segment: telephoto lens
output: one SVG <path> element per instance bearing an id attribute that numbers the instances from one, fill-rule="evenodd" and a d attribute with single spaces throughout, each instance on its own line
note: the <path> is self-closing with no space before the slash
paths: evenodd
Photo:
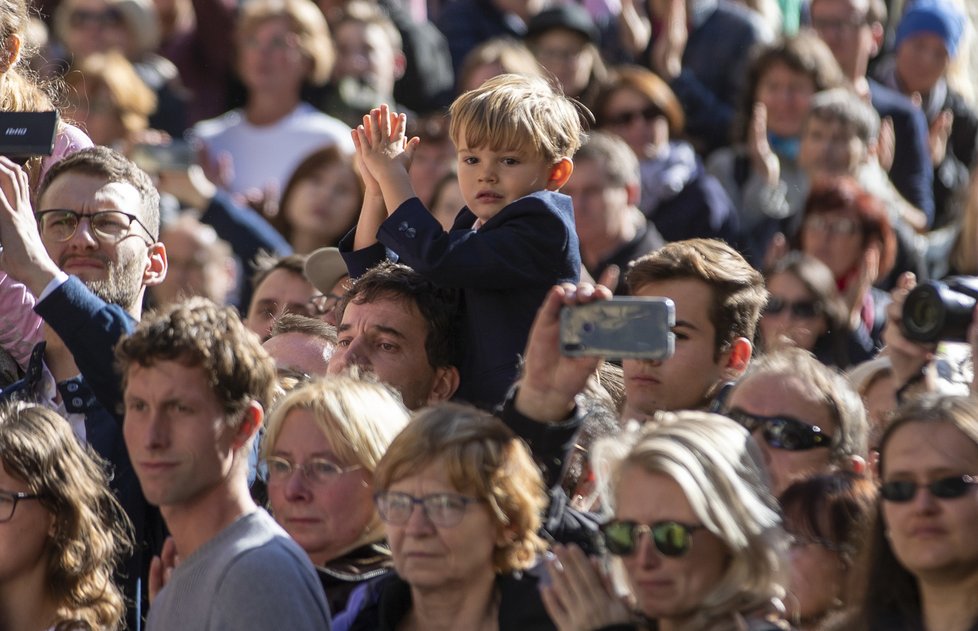
<path id="1" fill-rule="evenodd" d="M 902 314 L 902 328 L 904 336 L 909 340 L 920 342 L 955 341 L 967 341 L 967 333 L 978 298 L 978 277 L 952 277 L 941 281 L 928 281 L 919 285 L 909 292 L 904 304 Z"/>

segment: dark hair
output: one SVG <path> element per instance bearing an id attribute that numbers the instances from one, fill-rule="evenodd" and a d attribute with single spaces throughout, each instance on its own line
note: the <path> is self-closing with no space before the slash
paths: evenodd
<path id="1" fill-rule="evenodd" d="M 862 247 L 864 251 L 873 241 L 880 245 L 879 279 L 885 277 L 893 267 L 896 255 L 897 243 L 894 231 L 890 223 L 887 211 L 882 202 L 875 196 L 863 189 L 856 180 L 848 176 L 819 178 L 813 183 L 805 203 L 802 218 L 802 227 L 795 236 L 794 243 L 795 249 L 802 249 L 801 244 L 804 222 L 809 216 L 836 211 L 842 211 L 855 214 L 860 224 L 863 235 Z"/>
<path id="2" fill-rule="evenodd" d="M 789 274 L 799 281 L 813 297 L 820 313 L 826 319 L 827 331 L 815 341 L 815 348 L 811 349 L 822 361 L 831 360 L 830 365 L 843 369 L 848 367 L 851 363 L 848 346 L 850 326 L 845 302 L 839 291 L 832 273 L 826 265 L 817 258 L 796 250 L 792 250 L 769 267 L 764 272 L 765 282 L 769 284 L 771 279 L 782 274 Z M 822 357 L 820 352 L 823 348 L 827 351 L 828 357 Z"/>
<path id="3" fill-rule="evenodd" d="M 122 183 L 132 185 L 139 194 L 140 201 L 139 218 L 145 225 L 154 241 L 159 240 L 160 222 L 160 196 L 149 175 L 120 153 L 103 145 L 83 149 L 71 154 L 54 164 L 46 174 L 39 186 L 34 197 L 36 210 L 43 210 L 38 203 L 55 180 L 64 173 L 75 172 L 96 177 L 104 178 L 110 183 Z"/>
<path id="4" fill-rule="evenodd" d="M 134 365 L 148 367 L 159 361 L 177 361 L 189 367 L 201 367 L 207 376 L 208 384 L 223 408 L 227 422 L 233 426 L 240 422 L 239 416 L 253 400 L 267 406 L 272 402 L 276 371 L 274 362 L 262 346 L 258 336 L 246 328 L 233 307 L 220 307 L 205 298 L 195 297 L 166 307 L 144 319 L 130 336 L 123 339 L 116 348 L 116 355 L 124 382 L 128 376 L 128 369 Z"/>
<path id="5" fill-rule="evenodd" d="M 753 114 L 754 103 L 758 102 L 757 93 L 761 80 L 774 66 L 781 64 L 787 67 L 793 72 L 804 75 L 813 82 L 815 93 L 825 90 L 845 86 L 845 78 L 830 49 L 816 34 L 801 31 L 796 36 L 784 38 L 769 45 L 755 48 L 752 61 L 748 69 L 746 85 L 741 94 L 741 101 L 734 129 L 734 142 L 742 142 L 746 139 Z"/>
<path id="6" fill-rule="evenodd" d="M 373 267 L 353 282 L 351 288 L 337 305 L 338 317 L 341 321 L 346 308 L 351 303 L 360 305 L 382 300 L 399 301 L 416 307 L 426 323 L 427 329 L 425 346 L 428 362 L 434 368 L 455 366 L 459 363 L 460 347 L 458 328 L 458 295 L 455 291 L 438 287 L 416 271 L 405 265 L 385 261 Z"/>
<path id="7" fill-rule="evenodd" d="M 254 271 L 252 279 L 252 287 L 256 290 L 272 272 L 281 269 L 295 274 L 301 277 L 305 278 L 304 268 L 306 260 L 308 256 L 303 254 L 294 254 L 278 257 L 261 251 L 255 257 L 252 263 L 252 267 Z"/>
<path id="8" fill-rule="evenodd" d="M 761 312 L 768 298 L 761 274 L 755 269 L 735 250 L 724 242 L 713 239 L 691 239 L 671 243 L 632 262 L 626 274 L 626 280 L 630 294 L 635 295 L 645 284 L 677 279 L 697 280 L 706 284 L 712 293 L 712 303 L 709 316 L 715 330 L 715 360 L 738 336 L 753 341 Z"/>

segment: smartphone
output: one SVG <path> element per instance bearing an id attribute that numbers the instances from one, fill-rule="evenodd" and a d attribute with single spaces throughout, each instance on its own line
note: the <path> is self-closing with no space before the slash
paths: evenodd
<path id="1" fill-rule="evenodd" d="M 661 297 L 616 297 L 612 299 L 564 308 L 561 313 L 560 334 L 561 352 L 567 356 L 599 356 L 608 359 L 640 359 L 661 360 L 672 356 L 675 346 L 675 337 L 672 330 L 675 325 L 675 306 L 671 299 Z"/>
<path id="2" fill-rule="evenodd" d="M 135 164 L 148 173 L 157 174 L 163 171 L 186 171 L 195 161 L 195 152 L 193 146 L 188 141 L 176 139 L 167 144 L 136 144 L 131 151 L 130 158 Z"/>

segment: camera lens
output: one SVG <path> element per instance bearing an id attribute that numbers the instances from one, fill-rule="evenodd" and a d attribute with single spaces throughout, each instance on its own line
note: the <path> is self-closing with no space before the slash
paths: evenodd
<path id="1" fill-rule="evenodd" d="M 966 334 L 975 304 L 975 298 L 958 290 L 958 288 L 939 281 L 929 281 L 911 290 L 906 299 L 903 309 L 903 332 L 908 339 L 921 342 L 935 342 L 941 340 L 961 341 L 966 339 Z"/>

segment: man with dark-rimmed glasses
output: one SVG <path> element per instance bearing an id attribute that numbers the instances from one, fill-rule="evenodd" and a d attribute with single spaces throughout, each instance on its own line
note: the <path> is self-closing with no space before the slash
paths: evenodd
<path id="1" fill-rule="evenodd" d="M 135 554 L 125 568 L 124 592 L 137 605 L 129 611 L 129 628 L 138 628 L 139 579 L 147 574 L 150 555 L 162 546 L 163 528 L 158 512 L 145 503 L 122 440 L 121 389 L 112 354 L 116 342 L 136 326 L 146 288 L 162 281 L 167 269 L 166 249 L 159 241 L 159 196 L 149 176 L 117 152 L 98 146 L 71 155 L 54 165 L 39 186 L 32 207 L 27 175 L 10 161 L 0 158 L 0 266 L 7 277 L 0 277 L 0 342 L 36 343 L 26 367 L 26 377 L 3 392 L 0 398 L 25 397 L 55 408 L 67 418 L 75 432 L 113 466 L 112 487 L 133 522 L 138 543 Z"/>

